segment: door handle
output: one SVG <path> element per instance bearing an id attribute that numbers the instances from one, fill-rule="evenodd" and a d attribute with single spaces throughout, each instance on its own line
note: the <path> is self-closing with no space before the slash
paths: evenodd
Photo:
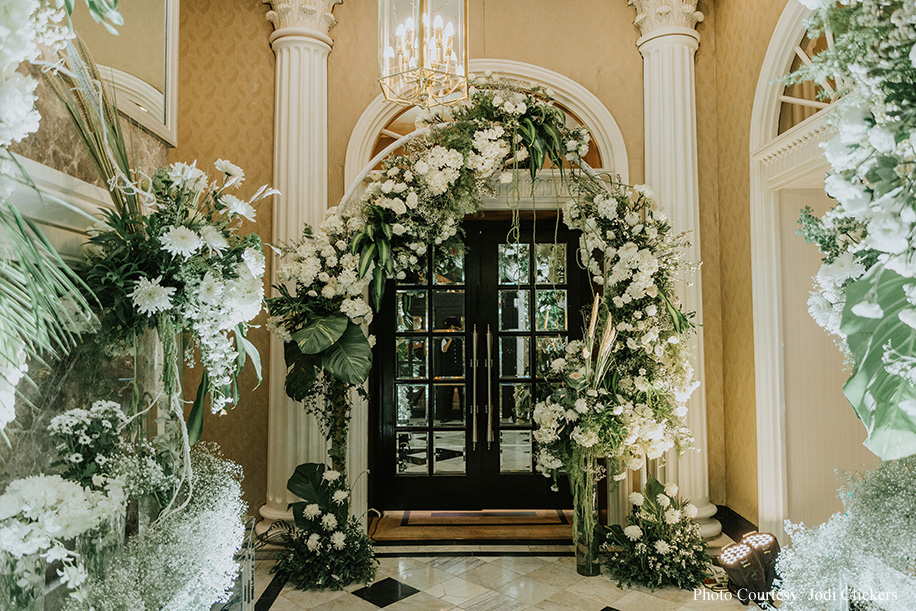
<path id="1" fill-rule="evenodd" d="M 493 417 L 492 382 L 492 368 L 493 364 L 492 351 L 493 337 L 489 324 L 487 330 L 487 400 L 488 404 L 487 415 L 487 448 L 489 451 L 494 440 Z"/>
<path id="2" fill-rule="evenodd" d="M 472 355 L 471 359 L 472 379 L 472 450 L 476 451 L 476 447 L 478 440 L 478 418 L 477 395 L 477 369 L 478 363 L 477 359 L 478 347 L 478 337 L 476 323 L 473 328 L 472 339 Z"/>

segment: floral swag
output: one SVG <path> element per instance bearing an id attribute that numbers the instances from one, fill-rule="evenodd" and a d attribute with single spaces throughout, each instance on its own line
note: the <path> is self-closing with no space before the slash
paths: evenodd
<path id="1" fill-rule="evenodd" d="M 596 172 L 581 160 L 588 151 L 589 135 L 584 128 L 567 129 L 565 114 L 553 103 L 551 90 L 534 85 L 526 89 L 489 74 L 473 79 L 468 101 L 452 109 L 450 117 L 430 113 L 417 119 L 417 130 L 402 152 L 386 157 L 378 170 L 368 173 L 369 183 L 363 195 L 330 209 L 319 228 L 306 227 L 302 239 L 281 249 L 284 260 L 278 271 L 279 296 L 269 301 L 270 327 L 286 343 L 287 393 L 315 414 L 331 438 L 332 458 L 345 456 L 333 439 L 346 439 L 349 402 L 338 400 L 350 390 L 359 390 L 371 371 L 373 336 L 364 333 L 380 303 L 388 279 L 402 280 L 418 274 L 428 253 L 463 251 L 460 226 L 464 216 L 478 212 L 483 195 L 494 193 L 493 182 L 513 185 L 515 212 L 521 199 L 517 178 L 526 171 L 534 181 L 547 160 L 558 169 L 570 198 L 561 211 L 564 224 L 580 232 L 579 260 L 603 295 L 595 300 L 590 333 L 601 332 L 605 341 L 570 342 L 566 356 L 551 363 L 557 392 L 536 408 L 539 471 L 552 476 L 580 450 L 605 458 L 617 479 L 673 448 L 684 450 L 692 441 L 685 423 L 686 401 L 696 386 L 685 340 L 692 323 L 681 311 L 673 289 L 678 275 L 696 267 L 679 260 L 687 237 L 675 234 L 648 188 L 623 185 L 616 176 Z M 605 375 L 595 376 L 593 363 L 600 347 Z"/>

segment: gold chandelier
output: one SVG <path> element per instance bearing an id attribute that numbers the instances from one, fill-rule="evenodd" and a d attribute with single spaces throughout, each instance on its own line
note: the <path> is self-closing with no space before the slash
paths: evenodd
<path id="1" fill-rule="evenodd" d="M 467 97 L 467 8 L 465 0 L 379 0 L 379 82 L 386 99 L 408 106 L 418 105 L 428 107 L 453 104 Z"/>

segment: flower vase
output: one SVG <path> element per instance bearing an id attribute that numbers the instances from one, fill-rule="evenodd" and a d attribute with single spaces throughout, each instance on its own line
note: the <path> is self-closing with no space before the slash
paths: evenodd
<path id="1" fill-rule="evenodd" d="M 588 448 L 578 448 L 574 450 L 572 463 L 568 468 L 569 480 L 573 495 L 574 510 L 573 521 L 573 539 L 575 548 L 577 572 L 584 576 L 597 576 L 600 572 L 600 565 L 598 561 L 599 543 L 596 531 L 598 522 L 597 475 L 598 469 L 596 453 Z"/>

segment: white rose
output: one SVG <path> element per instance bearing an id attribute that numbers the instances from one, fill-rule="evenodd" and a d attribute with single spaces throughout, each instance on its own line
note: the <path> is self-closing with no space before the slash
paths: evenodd
<path id="1" fill-rule="evenodd" d="M 400 236 L 404 234 L 407 230 L 405 226 L 399 223 L 392 224 L 392 230 L 394 234 Z"/>
<path id="2" fill-rule="evenodd" d="M 869 143 L 877 150 L 882 153 L 890 153 L 896 149 L 896 143 L 894 134 L 888 128 L 881 126 L 874 126 L 869 132 Z"/>

